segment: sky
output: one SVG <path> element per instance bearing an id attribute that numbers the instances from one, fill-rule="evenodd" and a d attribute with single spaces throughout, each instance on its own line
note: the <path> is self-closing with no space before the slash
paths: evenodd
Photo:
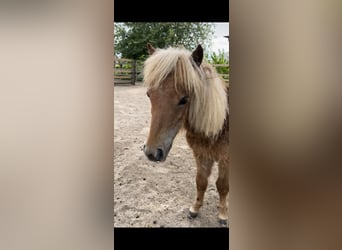
<path id="1" fill-rule="evenodd" d="M 229 52 L 229 43 L 228 39 L 223 36 L 225 36 L 229 35 L 229 23 L 227 22 L 223 23 L 214 23 L 215 25 L 215 32 L 213 42 L 212 51 L 217 53 L 219 49 L 222 50 Z"/>

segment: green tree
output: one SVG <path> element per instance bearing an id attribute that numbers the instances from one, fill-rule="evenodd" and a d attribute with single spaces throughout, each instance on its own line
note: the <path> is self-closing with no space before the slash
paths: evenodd
<path id="1" fill-rule="evenodd" d="M 219 50 L 218 53 L 213 52 L 208 58 L 207 61 L 212 64 L 227 64 L 229 65 L 229 61 L 227 56 L 223 50 Z M 219 74 L 228 74 L 228 75 L 221 76 L 223 77 L 223 79 L 227 80 L 229 79 L 229 66 L 216 66 L 216 69 Z"/>
<path id="2" fill-rule="evenodd" d="M 214 64 L 229 64 L 229 61 L 223 50 L 219 50 L 218 53 L 213 52 L 210 56 L 208 60 L 209 63 Z M 229 67 L 216 67 L 217 72 L 221 74 L 228 74 L 229 72 Z"/>
<path id="3" fill-rule="evenodd" d="M 125 58 L 144 60 L 148 56 L 146 45 L 149 41 L 154 47 L 163 48 L 171 46 L 183 46 L 188 49 L 191 50 L 195 49 L 198 44 L 202 45 L 206 53 L 210 50 L 212 38 L 214 31 L 214 24 L 210 23 L 173 22 L 153 23 L 131 22 L 127 22 L 123 23 L 114 23 L 114 47 L 115 55 Z"/>

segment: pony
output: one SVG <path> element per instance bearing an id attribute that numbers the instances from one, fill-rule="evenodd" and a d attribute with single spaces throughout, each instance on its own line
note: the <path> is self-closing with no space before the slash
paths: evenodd
<path id="1" fill-rule="evenodd" d="M 165 49 L 154 48 L 149 42 L 147 48 L 149 56 L 144 63 L 144 84 L 147 88 L 147 94 L 151 103 L 151 120 L 149 133 L 146 143 L 143 147 L 144 154 L 151 161 L 161 162 L 165 161 L 172 146 L 173 141 L 180 129 L 185 129 L 187 142 L 193 152 L 197 167 L 196 178 L 196 184 L 197 192 L 195 201 L 189 209 L 189 218 L 196 218 L 203 203 L 204 196 L 213 165 L 217 162 L 219 174 L 216 183 L 219 196 L 218 219 L 221 224 L 226 225 L 228 218 L 228 199 L 229 185 L 228 181 L 229 159 L 229 121 L 228 88 L 226 84 L 219 76 L 213 66 L 203 60 L 203 49 L 200 43 L 192 53 L 183 47 L 172 47 Z"/>

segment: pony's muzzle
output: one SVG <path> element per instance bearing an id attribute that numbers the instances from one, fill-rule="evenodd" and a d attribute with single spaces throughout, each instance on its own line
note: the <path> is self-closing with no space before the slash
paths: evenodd
<path id="1" fill-rule="evenodd" d="M 144 145 L 144 152 L 147 158 L 151 161 L 156 161 L 154 162 L 166 160 L 164 158 L 164 151 L 160 148 L 154 149 L 146 147 L 146 145 Z"/>

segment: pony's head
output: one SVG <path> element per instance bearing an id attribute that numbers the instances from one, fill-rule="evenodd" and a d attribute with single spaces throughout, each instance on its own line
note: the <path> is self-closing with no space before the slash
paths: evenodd
<path id="1" fill-rule="evenodd" d="M 164 161 L 166 158 L 171 148 L 173 140 L 182 126 L 186 121 L 192 127 L 194 131 L 209 137 L 216 137 L 222 128 L 227 110 L 227 102 L 225 85 L 223 81 L 219 79 L 215 69 L 203 61 L 203 49 L 200 45 L 192 52 L 182 48 L 155 49 L 149 43 L 147 46 L 150 57 L 145 61 L 144 70 L 144 83 L 147 87 L 147 95 L 150 99 L 151 105 L 151 122 L 149 135 L 144 150 L 145 155 L 152 161 Z"/>

